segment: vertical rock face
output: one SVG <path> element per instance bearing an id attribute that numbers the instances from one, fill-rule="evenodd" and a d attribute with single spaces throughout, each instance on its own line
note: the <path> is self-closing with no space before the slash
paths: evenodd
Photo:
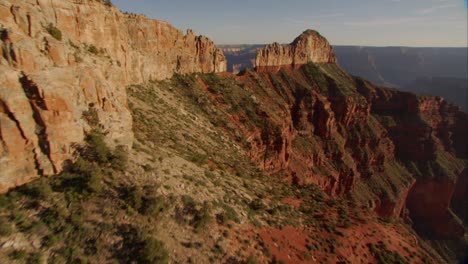
<path id="1" fill-rule="evenodd" d="M 332 47 L 325 38 L 316 31 L 312 30 L 306 30 L 289 45 L 283 45 L 276 43 L 271 44 L 262 49 L 258 50 L 255 64 L 258 71 L 265 71 L 278 69 L 282 66 L 292 66 L 296 68 L 309 62 L 320 63 L 336 63 L 336 58 Z"/>
<path id="2" fill-rule="evenodd" d="M 101 128 L 107 133 L 107 139 L 111 145 L 131 145 L 133 139 L 131 115 L 128 110 L 125 85 L 170 77 L 175 73 L 208 72 L 222 72 L 226 70 L 226 63 L 223 53 L 206 37 L 196 36 L 189 30 L 186 35 L 165 22 L 150 19 L 140 15 L 123 14 L 115 8 L 94 0 L 73 1 L 69 0 L 0 0 L 0 37 L 1 41 L 0 80 L 0 192 L 29 181 L 36 176 L 58 173 L 65 162 L 73 156 L 72 145 L 83 141 L 85 131 L 91 129 L 85 115 L 91 110 L 97 114 Z"/>

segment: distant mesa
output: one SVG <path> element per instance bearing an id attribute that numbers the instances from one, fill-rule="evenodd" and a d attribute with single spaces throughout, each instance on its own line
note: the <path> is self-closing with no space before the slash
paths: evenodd
<path id="1" fill-rule="evenodd" d="M 292 42 L 288 45 L 282 45 L 276 42 L 258 50 L 255 62 L 255 64 L 257 71 L 273 71 L 285 66 L 292 66 L 293 68 L 297 68 L 302 65 L 312 62 L 317 63 L 336 63 L 336 58 L 332 47 L 326 39 L 316 31 L 310 29 L 305 31 Z"/>

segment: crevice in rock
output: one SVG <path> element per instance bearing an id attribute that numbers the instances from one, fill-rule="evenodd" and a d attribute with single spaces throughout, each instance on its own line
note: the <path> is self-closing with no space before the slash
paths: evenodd
<path id="1" fill-rule="evenodd" d="M 2 51 L 3 57 L 7 60 L 9 65 L 13 67 L 17 64 L 17 60 L 16 55 L 13 48 L 13 44 L 9 38 L 8 30 L 6 29 L 1 29 L 0 32 L 0 38 L 2 42 Z"/>
<path id="2" fill-rule="evenodd" d="M 16 16 L 16 12 L 19 8 L 18 6 L 12 5 L 10 9 L 10 13 L 11 13 L 16 24 L 18 24 L 17 18 Z"/>
<path id="3" fill-rule="evenodd" d="M 27 14 L 28 28 L 28 34 L 31 38 L 32 36 L 32 19 L 30 14 Z"/>
<path id="4" fill-rule="evenodd" d="M 21 126 L 19 121 L 16 118 L 13 113 L 5 103 L 6 102 L 4 102 L 0 100 L 0 113 L 3 112 L 7 115 L 9 119 L 13 121 L 16 125 L 23 139 L 25 139 L 27 142 L 28 140 L 26 136 Z"/>
<path id="5" fill-rule="evenodd" d="M 46 155 L 51 162 L 55 174 L 57 171 L 56 167 L 53 164 L 51 160 L 50 151 L 50 144 L 46 130 L 46 125 L 40 113 L 41 110 L 47 110 L 46 106 L 44 101 L 40 95 L 39 89 L 36 84 L 32 81 L 23 73 L 19 80 L 26 95 L 29 100 L 30 105 L 33 111 L 33 118 L 36 124 L 36 134 L 38 138 L 39 147 L 42 153 Z M 36 162 L 36 167 L 40 175 L 43 175 L 42 169 L 40 167 L 37 157 L 37 153 L 34 153 L 35 158 Z"/>

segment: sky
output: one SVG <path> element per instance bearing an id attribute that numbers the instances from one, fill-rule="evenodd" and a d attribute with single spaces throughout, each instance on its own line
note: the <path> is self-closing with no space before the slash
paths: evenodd
<path id="1" fill-rule="evenodd" d="M 302 32 L 307 29 L 316 29 L 334 45 L 387 46 L 450 47 L 468 47 L 467 24 L 468 0 L 234 0 L 112 0 L 113 4 L 123 11 L 142 14 L 155 19 L 167 21 L 180 30 L 193 29 L 196 34 L 208 36 L 217 44 L 262 44 L 276 42 L 289 43 Z"/>

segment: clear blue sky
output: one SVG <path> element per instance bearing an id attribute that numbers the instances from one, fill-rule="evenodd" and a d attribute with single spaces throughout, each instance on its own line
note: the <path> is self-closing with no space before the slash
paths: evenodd
<path id="1" fill-rule="evenodd" d="M 123 11 L 142 14 L 152 18 L 167 21 L 182 31 L 190 27 L 197 34 L 206 35 L 218 44 L 259 44 L 275 42 L 288 43 L 303 31 L 308 28 L 317 30 L 335 45 L 407 46 L 431 46 L 435 47 L 450 46 L 467 47 L 467 0 L 250 0 L 112 0 L 113 4 Z"/>

